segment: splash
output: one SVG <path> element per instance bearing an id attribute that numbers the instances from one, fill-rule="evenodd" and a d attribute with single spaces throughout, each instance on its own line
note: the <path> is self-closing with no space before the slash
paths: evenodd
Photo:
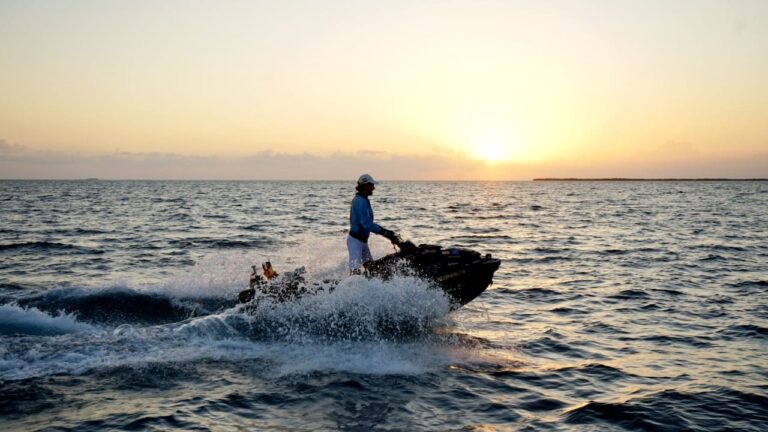
<path id="1" fill-rule="evenodd" d="M 231 335 L 234 330 L 253 340 L 278 340 L 296 343 L 306 343 L 367 340 L 381 340 L 396 341 L 425 334 L 435 325 L 439 324 L 450 310 L 450 302 L 441 290 L 433 288 L 428 282 L 414 277 L 397 277 L 387 281 L 351 276 L 336 283 L 329 283 L 313 295 L 307 295 L 294 301 L 280 303 L 267 296 L 258 297 L 251 303 L 239 306 L 221 314 L 194 319 L 177 329 L 185 334 L 199 335 L 207 329 L 213 329 L 212 335 Z"/>
<path id="2" fill-rule="evenodd" d="M 178 299 L 225 298 L 236 298 L 238 292 L 246 287 L 253 264 L 259 268 L 262 262 L 270 260 L 279 273 L 293 270 L 298 267 L 305 267 L 308 278 L 313 280 L 334 279 L 343 279 L 347 274 L 345 238 L 340 237 L 324 238 L 313 237 L 308 235 L 295 242 L 284 244 L 277 248 L 254 248 L 243 251 L 219 250 L 200 257 L 194 266 L 184 268 L 159 283 L 140 285 L 126 284 L 131 288 L 138 291 L 159 294 Z M 388 253 L 379 243 L 376 250 L 382 255 Z"/>

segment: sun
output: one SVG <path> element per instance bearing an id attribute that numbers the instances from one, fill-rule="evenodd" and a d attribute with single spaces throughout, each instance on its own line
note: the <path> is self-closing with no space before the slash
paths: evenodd
<path id="1" fill-rule="evenodd" d="M 467 152 L 474 158 L 482 160 L 491 163 L 497 163 L 509 161 L 511 157 L 511 142 L 507 136 L 497 131 L 485 131 L 475 135 L 471 140 L 470 147 Z"/>
<path id="2" fill-rule="evenodd" d="M 474 151 L 476 157 L 485 161 L 493 163 L 503 162 L 509 159 L 508 151 L 500 143 L 491 142 L 487 143 L 480 143 Z"/>

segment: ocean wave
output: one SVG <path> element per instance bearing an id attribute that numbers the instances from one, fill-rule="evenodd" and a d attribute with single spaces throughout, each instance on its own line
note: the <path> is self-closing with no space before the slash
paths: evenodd
<path id="1" fill-rule="evenodd" d="M 713 261 L 717 262 L 724 261 L 728 261 L 728 258 L 725 257 L 721 255 L 715 254 L 708 254 L 707 256 L 702 258 L 698 259 L 698 261 L 703 262 L 713 262 Z"/>
<path id="2" fill-rule="evenodd" d="M 173 239 L 168 241 L 169 246 L 181 248 L 197 248 L 218 250 L 223 249 L 242 249 L 266 247 L 275 243 L 272 239 L 267 237 L 251 238 L 240 237 L 242 238 L 201 238 Z"/>
<path id="3" fill-rule="evenodd" d="M 195 314 L 195 310 L 182 302 L 173 299 L 161 294 L 140 292 L 126 287 L 110 287 L 101 289 L 77 288 L 61 288 L 52 290 L 36 296 L 23 298 L 18 300 L 19 304 L 49 312 L 61 310 L 68 313 L 77 315 L 79 319 L 89 322 L 112 323 L 128 322 L 135 323 L 154 323 L 175 322 L 189 317 Z"/>
<path id="4" fill-rule="evenodd" d="M 0 253 L 36 252 L 48 252 L 54 250 L 58 253 L 73 254 L 104 254 L 103 250 L 96 249 L 56 242 L 40 241 L 31 241 L 29 242 L 0 244 Z"/>
<path id="5" fill-rule="evenodd" d="M 631 250 L 627 249 L 607 249 L 605 250 L 596 252 L 600 255 L 624 255 L 632 252 Z"/>
<path id="6" fill-rule="evenodd" d="M 736 338 L 734 337 L 742 338 L 763 340 L 768 339 L 768 328 L 762 326 L 750 324 L 745 324 L 741 325 L 736 325 L 730 326 L 718 332 L 727 338 Z"/>
<path id="7" fill-rule="evenodd" d="M 703 336 L 684 336 L 662 335 L 648 335 L 650 336 L 632 337 L 624 337 L 620 340 L 638 340 L 650 342 L 654 344 L 664 346 L 685 345 L 697 348 L 707 348 L 712 346 L 711 337 Z"/>
<path id="8" fill-rule="evenodd" d="M 627 334 L 627 331 L 619 327 L 603 322 L 594 322 L 590 323 L 585 323 L 584 328 L 584 332 L 589 333 L 600 333 L 608 335 L 618 335 Z"/>
<path id="9" fill-rule="evenodd" d="M 508 258 L 504 261 L 509 261 L 513 263 L 520 264 L 543 264 L 561 262 L 578 261 L 572 257 L 561 255 L 563 256 L 546 256 L 538 258 L 518 257 L 514 257 Z"/>
<path id="10" fill-rule="evenodd" d="M 507 235 L 481 234 L 471 234 L 469 235 L 464 235 L 451 237 L 449 240 L 453 242 L 468 242 L 472 244 L 476 244 L 480 243 L 485 244 L 507 244 L 516 243 L 517 239 Z"/>
<path id="11" fill-rule="evenodd" d="M 559 342 L 556 339 L 564 340 L 564 338 L 554 335 L 550 335 L 527 342 L 521 345 L 521 349 L 533 355 L 542 356 L 554 355 L 559 356 L 566 355 L 571 358 L 577 358 L 582 359 L 595 358 L 597 354 L 589 352 L 568 344 Z"/>
<path id="12" fill-rule="evenodd" d="M 662 293 L 662 294 L 675 297 L 681 296 L 685 296 L 686 294 L 685 293 L 678 290 L 666 288 L 651 288 L 650 290 L 654 292 Z"/>
<path id="13" fill-rule="evenodd" d="M 695 245 L 691 246 L 691 249 L 698 250 L 712 251 L 719 252 L 749 252 L 751 248 L 745 247 L 728 245 L 718 244 L 706 244 L 702 245 Z"/>
<path id="14" fill-rule="evenodd" d="M 768 280 L 744 280 L 734 283 L 728 284 L 728 286 L 733 288 L 754 289 L 763 289 L 768 288 Z"/>
<path id="15" fill-rule="evenodd" d="M 578 309 L 569 307 L 562 306 L 560 307 L 556 307 L 548 311 L 554 313 L 561 315 L 567 316 L 574 315 L 585 315 L 589 313 L 588 311 L 582 309 Z"/>
<path id="16" fill-rule="evenodd" d="M 24 286 L 16 283 L 12 283 L 0 282 L 0 290 L 19 291 L 24 290 L 28 288 Z"/>
<path id="17" fill-rule="evenodd" d="M 732 430 L 759 431 L 764 429 L 764 422 L 768 417 L 768 397 L 761 395 L 730 389 L 717 388 L 711 391 L 699 392 L 686 392 L 674 390 L 666 390 L 641 397 L 633 398 L 625 402 L 602 402 L 592 401 L 567 411 L 565 421 L 569 424 L 608 424 L 628 429 L 645 430 Z"/>
<path id="18" fill-rule="evenodd" d="M 527 299 L 539 299 L 541 298 L 548 299 L 554 296 L 561 296 L 562 293 L 558 291 L 546 288 L 541 288 L 537 287 L 535 288 L 521 289 L 517 289 L 499 288 L 494 291 L 512 294 L 524 300 Z"/>
<path id="19" fill-rule="evenodd" d="M 618 293 L 608 296 L 608 298 L 616 299 L 621 300 L 642 300 L 647 299 L 650 297 L 648 293 L 643 290 L 633 289 L 627 289 L 621 291 Z"/>
<path id="20" fill-rule="evenodd" d="M 67 235 L 77 236 L 80 235 L 88 236 L 89 235 L 94 235 L 109 234 L 115 231 L 109 230 L 88 228 L 76 227 L 72 228 L 59 228 L 51 229 L 44 231 L 46 234 Z"/>
<path id="21" fill-rule="evenodd" d="M 562 374 L 573 375 L 571 374 L 592 376 L 604 381 L 607 380 L 611 381 L 631 377 L 632 375 L 618 368 L 599 363 L 587 363 L 579 366 L 571 366 L 555 369 L 556 372 Z"/>
<path id="22" fill-rule="evenodd" d="M 28 308 L 14 304 L 6 304 L 0 306 L 0 335 L 24 335 L 47 336 L 96 331 L 97 329 L 89 324 L 77 321 L 77 314 L 62 312 L 52 315 L 33 307 Z"/>

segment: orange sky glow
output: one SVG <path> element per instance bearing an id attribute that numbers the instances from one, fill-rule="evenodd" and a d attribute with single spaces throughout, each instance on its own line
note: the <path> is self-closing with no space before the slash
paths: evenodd
<path id="1" fill-rule="evenodd" d="M 315 179 L 353 179 L 363 171 L 384 179 L 453 180 L 525 180 L 535 177 L 768 177 L 768 6 L 764 0 L 720 1 L 459 1 L 317 2 L 204 1 L 126 2 L 81 0 L 50 2 L 8 0 L 0 3 L 0 178 Z"/>

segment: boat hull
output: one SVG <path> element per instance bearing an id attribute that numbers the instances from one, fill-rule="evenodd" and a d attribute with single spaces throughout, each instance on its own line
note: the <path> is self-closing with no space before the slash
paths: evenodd
<path id="1" fill-rule="evenodd" d="M 432 281 L 448 295 L 454 308 L 465 305 L 483 293 L 492 282 L 494 273 L 500 266 L 500 260 L 487 255 L 483 256 L 479 253 L 473 250 L 461 248 L 451 248 L 445 249 L 439 246 L 424 244 L 417 246 L 410 244 L 403 244 L 400 251 L 386 256 L 368 265 L 368 271 L 372 276 L 387 279 L 404 270 L 413 272 L 418 276 Z"/>

